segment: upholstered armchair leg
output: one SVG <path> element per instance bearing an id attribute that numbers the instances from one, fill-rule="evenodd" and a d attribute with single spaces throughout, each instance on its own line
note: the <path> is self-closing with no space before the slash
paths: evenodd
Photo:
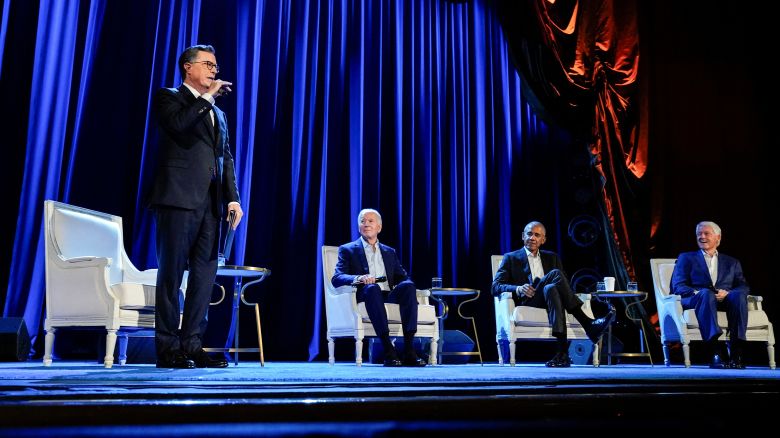
<path id="1" fill-rule="evenodd" d="M 116 344 L 117 336 L 117 329 L 108 329 L 106 339 L 106 354 L 104 358 L 104 368 L 112 368 L 114 359 L 114 352 Z"/>
<path id="2" fill-rule="evenodd" d="M 775 369 L 776 367 L 775 359 L 774 344 L 767 343 L 767 349 L 769 360 L 769 368 L 771 369 Z"/>
<path id="3" fill-rule="evenodd" d="M 684 365 L 687 369 L 691 366 L 690 355 L 690 348 L 689 341 L 687 340 L 683 342 L 682 346 L 684 358 Z"/>
<path id="4" fill-rule="evenodd" d="M 516 362 L 515 358 L 516 346 L 516 342 L 512 340 L 509 341 L 510 361 L 510 366 L 515 366 Z"/>
<path id="5" fill-rule="evenodd" d="M 599 367 L 600 365 L 600 342 L 593 344 L 592 362 L 594 367 Z"/>
<path id="6" fill-rule="evenodd" d="M 128 338 L 128 334 L 124 332 L 119 332 L 118 335 L 119 357 L 118 356 L 120 366 L 124 366 L 126 364 L 127 354 Z"/>
<path id="7" fill-rule="evenodd" d="M 662 346 L 664 357 L 664 365 L 668 367 L 670 366 L 670 348 L 668 343 L 664 342 L 663 341 Z"/>
<path id="8" fill-rule="evenodd" d="M 362 366 L 362 357 L 363 343 L 363 339 L 361 338 L 356 338 L 355 347 L 356 366 Z"/>
<path id="9" fill-rule="evenodd" d="M 46 330 L 45 341 L 45 346 L 43 360 L 43 365 L 48 367 L 52 365 L 52 353 L 54 341 L 55 336 L 56 328 L 52 327 Z"/>
<path id="10" fill-rule="evenodd" d="M 504 360 L 502 354 L 502 348 L 501 341 L 497 341 L 498 362 L 498 364 L 503 366 L 504 364 Z"/>
<path id="11" fill-rule="evenodd" d="M 335 363 L 335 343 L 333 338 L 329 337 L 327 338 L 328 342 L 328 361 L 330 365 L 334 365 Z"/>
<path id="12" fill-rule="evenodd" d="M 434 366 L 437 365 L 438 342 L 437 338 L 432 338 L 430 344 L 429 357 L 429 361 L 430 365 Z"/>

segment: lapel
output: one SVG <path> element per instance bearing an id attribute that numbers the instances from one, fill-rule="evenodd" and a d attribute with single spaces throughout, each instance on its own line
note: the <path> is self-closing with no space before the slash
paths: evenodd
<path id="1" fill-rule="evenodd" d="M 221 141 L 220 138 L 224 135 L 223 132 L 225 125 L 223 118 L 223 112 L 214 104 L 213 109 L 215 120 L 213 132 L 214 134 L 213 138 L 215 143 L 218 147 Z"/>
<path id="2" fill-rule="evenodd" d="M 701 274 L 708 280 L 707 282 L 713 286 L 710 274 L 703 254 L 701 250 L 697 250 L 696 253 L 695 264 L 696 264 L 695 268 L 698 269 Z M 716 280 L 720 275 L 720 265 L 718 268 L 718 272 L 716 275 Z"/>
<path id="3" fill-rule="evenodd" d="M 356 252 L 358 255 L 357 259 L 359 260 L 362 270 L 362 274 L 369 274 L 369 269 L 367 259 L 363 246 L 361 237 L 354 242 L 356 248 Z"/>
<path id="4" fill-rule="evenodd" d="M 214 145 L 216 144 L 215 131 L 215 126 L 216 125 L 212 125 L 210 114 L 207 114 L 201 119 L 200 128 L 195 132 L 206 141 Z M 183 83 L 179 88 L 180 95 L 182 96 L 187 104 L 193 104 L 198 98 L 194 96 L 187 86 L 186 87 Z M 217 123 L 216 111 L 214 111 L 215 117 L 215 124 Z"/>
<path id="5" fill-rule="evenodd" d="M 533 279 L 530 267 L 530 263 L 527 256 L 526 250 L 524 248 L 520 250 L 520 257 L 522 269 L 523 273 L 528 280 L 528 284 L 533 284 Z M 544 267 L 544 260 L 543 262 L 543 269 Z"/>

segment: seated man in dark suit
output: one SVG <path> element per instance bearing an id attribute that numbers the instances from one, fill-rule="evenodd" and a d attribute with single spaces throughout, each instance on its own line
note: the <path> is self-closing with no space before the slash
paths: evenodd
<path id="1" fill-rule="evenodd" d="M 413 347 L 414 336 L 417 330 L 418 304 L 415 285 L 408 277 L 399 260 L 394 249 L 378 242 L 378 235 L 382 228 L 382 219 L 378 211 L 371 209 L 365 209 L 359 212 L 357 223 L 361 237 L 355 241 L 339 247 L 338 260 L 332 280 L 332 286 L 357 285 L 357 301 L 365 303 L 365 307 L 375 332 L 382 342 L 385 354 L 383 366 L 425 366 L 427 362 L 417 357 Z M 404 336 L 404 350 L 403 361 L 400 360 L 390 339 L 386 312 L 384 302 L 399 304 Z"/>
<path id="2" fill-rule="evenodd" d="M 581 309 L 583 303 L 572 291 L 564 272 L 560 258 L 555 252 L 540 250 L 540 246 L 546 242 L 546 229 L 540 222 L 534 221 L 526 225 L 523 234 L 524 248 L 504 255 L 502 262 L 496 273 L 492 286 L 492 295 L 499 296 L 506 291 L 512 293 L 519 305 L 530 306 L 547 309 L 553 335 L 557 340 L 558 351 L 552 359 L 546 362 L 546 367 L 569 367 L 571 362 L 568 352 L 568 344 L 565 312 L 571 313 L 582 326 L 593 343 L 597 343 L 604 331 L 614 319 L 615 313 L 614 308 L 610 308 L 608 316 L 594 320 L 587 316 Z"/>
<path id="3" fill-rule="evenodd" d="M 710 368 L 726 368 L 745 369 L 742 359 L 743 344 L 746 340 L 747 316 L 747 298 L 749 287 L 744 277 L 740 262 L 736 259 L 717 251 L 721 238 L 721 228 L 713 222 L 704 221 L 696 225 L 697 244 L 701 250 L 679 254 L 671 280 L 671 292 L 681 296 L 682 309 L 694 309 L 702 338 L 708 345 L 712 359 Z M 730 341 L 731 361 L 727 362 L 721 359 L 718 339 L 723 333 L 717 322 L 717 313 L 719 309 L 726 311 Z"/>

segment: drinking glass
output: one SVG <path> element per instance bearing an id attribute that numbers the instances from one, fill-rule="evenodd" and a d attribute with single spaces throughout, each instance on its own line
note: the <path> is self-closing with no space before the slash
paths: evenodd
<path id="1" fill-rule="evenodd" d="M 434 289 L 438 289 L 442 288 L 442 278 L 440 277 L 433 277 L 431 281 L 431 288 Z"/>
<path id="2" fill-rule="evenodd" d="M 633 281 L 629 281 L 627 284 L 627 291 L 630 292 L 636 292 L 638 291 L 638 287 L 637 282 Z"/>

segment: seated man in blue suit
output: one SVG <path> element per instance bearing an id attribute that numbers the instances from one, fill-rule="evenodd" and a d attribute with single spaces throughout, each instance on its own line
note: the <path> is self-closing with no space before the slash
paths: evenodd
<path id="1" fill-rule="evenodd" d="M 525 226 L 523 233 L 524 248 L 505 255 L 496 273 L 492 286 L 492 295 L 499 296 L 506 291 L 512 293 L 519 305 L 530 306 L 547 309 L 549 322 L 552 328 L 552 333 L 558 342 L 558 351 L 552 359 L 546 362 L 546 367 L 569 367 L 571 362 L 568 352 L 568 344 L 566 324 L 566 312 L 571 313 L 581 325 L 592 342 L 596 344 L 615 316 L 615 310 L 611 307 L 607 316 L 594 320 L 587 316 L 581 309 L 582 303 L 571 289 L 559 257 L 556 253 L 539 249 L 546 242 L 546 229 L 540 222 L 532 221 Z"/>
<path id="2" fill-rule="evenodd" d="M 357 222 L 361 237 L 355 241 L 339 247 L 338 260 L 332 280 L 332 286 L 357 285 L 357 302 L 363 302 L 375 332 L 382 342 L 385 354 L 383 366 L 425 366 L 427 362 L 417 357 L 413 347 L 414 337 L 417 329 L 418 307 L 415 285 L 408 277 L 399 260 L 394 249 L 378 242 L 378 235 L 382 228 L 382 218 L 378 211 L 371 209 L 362 209 L 358 215 Z M 386 312 L 384 302 L 399 304 L 404 338 L 404 350 L 403 361 L 400 360 L 390 339 Z"/>
<path id="3" fill-rule="evenodd" d="M 734 258 L 718 252 L 717 248 L 721 241 L 721 228 L 713 222 L 703 221 L 696 225 L 696 235 L 699 251 L 681 253 L 678 258 L 671 279 L 671 292 L 681 296 L 682 309 L 694 309 L 702 338 L 708 345 L 712 359 L 710 368 L 730 368 L 741 369 L 745 368 L 742 358 L 743 345 L 746 340 L 747 314 L 747 298 L 749 287 L 744 277 L 740 262 Z M 717 322 L 717 313 L 719 309 L 726 311 L 730 341 L 731 359 L 728 363 L 721 358 L 718 339 L 723 333 Z"/>

